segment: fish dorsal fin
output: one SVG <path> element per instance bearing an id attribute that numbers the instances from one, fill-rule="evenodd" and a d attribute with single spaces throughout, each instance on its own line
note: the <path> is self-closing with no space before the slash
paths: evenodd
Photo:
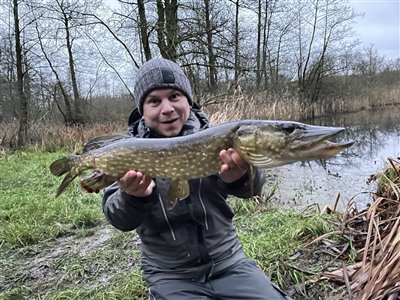
<path id="1" fill-rule="evenodd" d="M 120 133 L 122 132 L 113 134 L 110 135 L 100 136 L 92 139 L 85 144 L 82 151 L 83 153 L 96 149 L 103 147 L 111 143 L 122 139 L 130 138 L 133 137 L 126 133 Z"/>
<path id="2" fill-rule="evenodd" d="M 188 197 L 190 192 L 189 185 L 187 180 L 172 180 L 169 186 L 167 194 L 167 209 L 170 210 L 174 208 L 178 200 L 182 200 Z"/>

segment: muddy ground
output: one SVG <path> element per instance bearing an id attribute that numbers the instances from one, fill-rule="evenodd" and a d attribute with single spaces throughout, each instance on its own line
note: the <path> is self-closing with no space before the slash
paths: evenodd
<path id="1" fill-rule="evenodd" d="M 37 245 L 28 246 L 13 250 L 1 250 L 0 267 L 0 292 L 10 291 L 14 290 L 16 295 L 22 295 L 18 298 L 24 299 L 23 295 L 30 297 L 34 295 L 39 295 L 78 286 L 83 289 L 92 289 L 109 284 L 118 273 L 132 272 L 132 269 L 139 268 L 139 240 L 135 233 L 121 233 L 105 223 L 97 227 L 80 231 L 77 235 L 61 237 L 52 242 L 44 242 Z"/>

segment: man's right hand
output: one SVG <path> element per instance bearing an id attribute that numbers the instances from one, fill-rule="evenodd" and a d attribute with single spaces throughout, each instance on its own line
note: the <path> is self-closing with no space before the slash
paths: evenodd
<path id="1" fill-rule="evenodd" d="M 122 177 L 117 181 L 119 186 L 121 190 L 130 195 L 137 197 L 144 197 L 149 196 L 152 192 L 156 184 L 152 178 L 145 175 L 143 173 L 131 170 L 129 171 Z"/>

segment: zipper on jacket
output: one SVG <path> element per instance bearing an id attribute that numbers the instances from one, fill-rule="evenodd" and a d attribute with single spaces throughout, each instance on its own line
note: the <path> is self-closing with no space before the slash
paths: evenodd
<path id="1" fill-rule="evenodd" d="M 166 222 L 169 227 L 171 234 L 173 240 L 176 241 L 176 237 L 172 227 L 169 221 L 164 205 L 163 201 L 161 197 L 161 195 L 159 195 L 159 199 L 163 213 L 164 217 Z"/>
<path id="2" fill-rule="evenodd" d="M 202 182 L 202 178 L 200 178 L 199 183 L 199 189 L 198 196 L 199 194 L 200 203 L 201 203 L 204 214 L 204 217 L 205 229 L 208 230 L 208 226 L 207 215 L 206 206 L 205 208 L 204 202 L 201 195 Z"/>
<path id="3" fill-rule="evenodd" d="M 216 192 L 219 197 L 226 202 L 228 200 L 224 197 L 217 191 L 218 192 Z"/>

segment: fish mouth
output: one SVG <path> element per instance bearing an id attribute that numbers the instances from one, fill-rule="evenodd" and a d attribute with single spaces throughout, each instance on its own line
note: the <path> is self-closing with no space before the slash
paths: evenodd
<path id="1" fill-rule="evenodd" d="M 355 141 L 344 142 L 338 143 L 332 142 L 326 139 L 322 140 L 321 140 L 312 147 L 306 151 L 305 156 L 307 157 L 308 155 L 317 159 L 327 159 L 337 154 L 343 150 L 352 146 L 355 142 Z"/>
<path id="2" fill-rule="evenodd" d="M 302 155 L 301 156 L 306 159 L 326 159 L 331 157 L 337 154 L 341 151 L 352 146 L 356 141 L 338 142 L 333 142 L 329 140 L 345 130 L 345 128 L 341 127 L 332 127 L 316 126 L 308 125 L 306 129 L 301 132 L 299 139 L 294 141 L 290 148 L 296 156 Z"/>

